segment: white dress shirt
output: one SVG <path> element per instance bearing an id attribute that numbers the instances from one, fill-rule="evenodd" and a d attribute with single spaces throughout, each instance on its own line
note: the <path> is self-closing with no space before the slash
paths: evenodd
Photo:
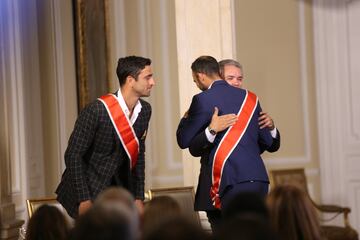
<path id="1" fill-rule="evenodd" d="M 142 106 L 140 100 L 138 100 L 134 108 L 133 113 L 130 119 L 130 113 L 131 113 L 126 104 L 121 92 L 121 89 L 119 89 L 117 93 L 117 98 L 121 107 L 123 110 L 125 114 L 132 124 L 134 124 L 142 108 Z"/>

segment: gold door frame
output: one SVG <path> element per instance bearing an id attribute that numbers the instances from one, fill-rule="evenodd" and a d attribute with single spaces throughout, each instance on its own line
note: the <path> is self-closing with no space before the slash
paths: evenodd
<path id="1" fill-rule="evenodd" d="M 79 111 L 89 103 L 98 97 L 108 92 L 110 88 L 109 57 L 108 36 L 109 32 L 108 19 L 108 0 L 73 0 L 75 26 L 76 54 L 77 82 L 78 104 Z"/>

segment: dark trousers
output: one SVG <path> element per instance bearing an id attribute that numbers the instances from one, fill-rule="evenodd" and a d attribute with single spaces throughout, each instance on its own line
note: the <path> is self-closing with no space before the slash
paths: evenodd
<path id="1" fill-rule="evenodd" d="M 228 187 L 220 198 L 221 198 L 221 209 L 225 209 L 229 203 L 238 193 L 243 192 L 254 192 L 258 193 L 265 198 L 268 193 L 268 185 L 270 185 L 266 182 L 256 181 L 247 181 L 249 182 L 244 182 L 233 185 Z M 218 230 L 219 226 L 220 226 L 222 217 L 221 210 L 207 210 L 206 213 L 213 232 L 214 233 Z"/>
<path id="2" fill-rule="evenodd" d="M 208 219 L 209 223 L 210 223 L 213 234 L 217 234 L 216 233 L 220 225 L 221 219 L 221 211 L 217 209 L 215 210 L 207 210 L 206 212 Z"/>
<path id="3" fill-rule="evenodd" d="M 244 182 L 233 185 L 228 187 L 224 192 L 223 196 L 220 197 L 221 201 L 221 208 L 224 209 L 228 206 L 229 203 L 238 193 L 243 192 L 255 192 L 259 194 L 263 197 L 265 198 L 268 193 L 268 185 L 270 185 L 266 182 L 256 181 L 247 181 L 249 182 Z"/>

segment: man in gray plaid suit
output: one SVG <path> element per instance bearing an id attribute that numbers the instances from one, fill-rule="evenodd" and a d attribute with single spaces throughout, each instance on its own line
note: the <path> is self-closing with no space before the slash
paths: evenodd
<path id="1" fill-rule="evenodd" d="M 135 197 L 137 206 L 142 209 L 142 203 L 144 199 L 145 139 L 151 114 L 151 105 L 140 98 L 150 96 L 151 89 L 155 84 L 151 67 L 151 60 L 146 58 L 133 56 L 118 59 L 117 74 L 121 88 L 115 93 L 104 96 L 86 106 L 81 112 L 76 122 L 65 153 L 65 159 L 66 167 L 59 185 L 56 191 L 58 200 L 68 212 L 70 216 L 74 218 L 83 213 L 91 206 L 93 201 L 100 192 L 110 186 L 121 186 L 129 190 Z"/>

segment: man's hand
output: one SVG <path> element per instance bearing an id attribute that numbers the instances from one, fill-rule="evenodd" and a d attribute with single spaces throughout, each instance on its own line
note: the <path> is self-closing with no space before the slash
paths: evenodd
<path id="1" fill-rule="evenodd" d="M 260 115 L 258 119 L 260 127 L 260 129 L 262 129 L 266 127 L 270 130 L 273 130 L 275 127 L 274 123 L 271 117 L 265 112 L 260 112 Z"/>
<path id="2" fill-rule="evenodd" d="M 183 118 L 187 118 L 188 116 L 188 111 L 190 110 L 188 110 L 184 113 Z"/>
<path id="3" fill-rule="evenodd" d="M 92 205 L 92 204 L 91 200 L 85 200 L 87 201 L 82 201 L 79 206 L 79 215 L 85 214 L 84 213 L 88 210 L 89 210 Z"/>
<path id="4" fill-rule="evenodd" d="M 135 205 L 138 210 L 140 216 L 142 217 L 142 216 L 144 212 L 144 205 L 142 200 L 136 199 L 135 201 Z"/>
<path id="5" fill-rule="evenodd" d="M 210 125 L 209 125 L 211 129 L 212 129 L 217 133 L 222 131 L 233 125 L 237 120 L 238 118 L 236 114 L 228 114 L 220 116 L 218 116 L 218 113 L 219 111 L 217 107 L 214 108 L 214 113 L 213 113 Z"/>

